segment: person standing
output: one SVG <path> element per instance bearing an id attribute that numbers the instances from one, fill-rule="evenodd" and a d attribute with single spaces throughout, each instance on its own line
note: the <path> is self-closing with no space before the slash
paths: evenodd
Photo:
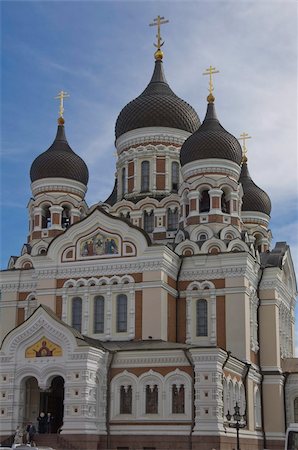
<path id="1" fill-rule="evenodd" d="M 46 431 L 46 423 L 47 419 L 44 412 L 40 412 L 40 414 L 37 419 L 38 423 L 38 433 L 40 434 L 44 434 Z"/>
<path id="2" fill-rule="evenodd" d="M 47 433 L 51 433 L 52 429 L 52 423 L 54 419 L 54 418 L 50 412 L 48 412 L 46 418 L 46 431 Z"/>
<path id="3" fill-rule="evenodd" d="M 26 429 L 27 435 L 27 443 L 31 445 L 31 446 L 35 446 L 35 443 L 34 438 L 36 433 L 36 429 L 32 422 L 29 422 Z"/>
<path id="4" fill-rule="evenodd" d="M 17 426 L 15 433 L 14 440 L 14 444 L 23 444 L 23 430 L 19 427 L 21 426 Z"/>

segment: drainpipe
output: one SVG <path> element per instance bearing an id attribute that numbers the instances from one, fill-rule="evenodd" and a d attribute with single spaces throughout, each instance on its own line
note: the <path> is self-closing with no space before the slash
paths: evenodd
<path id="1" fill-rule="evenodd" d="M 287 427 L 287 419 L 286 402 L 286 385 L 288 378 L 290 374 L 289 372 L 285 372 L 284 375 L 285 379 L 284 377 L 283 391 L 283 395 L 284 411 L 285 430 L 285 434 L 286 433 Z"/>
<path id="2" fill-rule="evenodd" d="M 261 401 L 261 416 L 262 424 L 263 442 L 263 446 L 265 450 L 267 446 L 267 444 L 266 435 L 264 423 L 264 405 L 263 384 L 264 376 L 263 374 L 260 363 L 260 350 L 261 352 L 260 343 L 260 337 L 259 316 L 259 310 L 261 302 L 260 295 L 260 286 L 264 273 L 264 267 L 260 266 L 261 274 L 258 283 L 256 292 L 259 300 L 259 303 L 257 309 L 257 326 L 258 324 L 257 332 L 257 336 L 259 345 L 258 358 L 258 363 L 260 371 L 261 377 L 260 389 Z"/>
<path id="3" fill-rule="evenodd" d="M 106 420 L 107 440 L 107 446 L 106 444 L 107 449 L 110 449 L 110 405 L 111 391 L 110 387 L 111 375 L 111 368 L 114 358 L 116 351 L 112 351 L 111 354 L 110 361 L 108 366 L 107 375 L 107 383 L 106 404 Z"/>
<path id="4" fill-rule="evenodd" d="M 195 390 L 194 386 L 195 382 L 195 368 L 192 359 L 191 355 L 188 349 L 183 349 L 183 351 L 192 369 L 192 382 L 191 391 L 192 389 L 191 396 L 192 400 L 191 411 L 191 426 L 189 436 L 189 450 L 192 450 L 192 435 L 195 424 L 195 408 L 194 404 L 195 394 Z"/>
<path id="5" fill-rule="evenodd" d="M 246 365 L 246 371 L 244 376 L 242 377 L 242 381 L 244 385 L 245 391 L 245 409 L 244 413 L 247 418 L 247 403 L 246 399 L 248 398 L 247 393 L 247 379 L 249 371 L 251 367 L 251 364 L 245 363 Z"/>
<path id="6" fill-rule="evenodd" d="M 230 357 L 231 353 L 231 351 L 227 351 L 227 356 L 222 366 L 222 384 L 223 386 L 224 373 L 224 369 Z M 224 406 L 223 408 L 223 420 L 224 418 Z M 224 429 L 226 433 L 226 428 L 224 423 Z M 223 407 L 224 405 L 224 398 L 222 398 L 223 402 Z M 224 394 L 225 393 L 221 394 L 224 395 Z"/>
<path id="7" fill-rule="evenodd" d="M 178 301 L 180 297 L 179 284 L 179 280 L 182 268 L 183 262 L 183 255 L 180 255 L 180 263 L 177 275 L 176 282 L 176 289 L 177 293 L 176 304 L 176 342 L 179 342 L 177 341 L 178 333 Z"/>

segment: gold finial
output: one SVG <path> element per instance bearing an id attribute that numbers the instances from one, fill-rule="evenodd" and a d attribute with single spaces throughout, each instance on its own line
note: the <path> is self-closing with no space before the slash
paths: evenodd
<path id="1" fill-rule="evenodd" d="M 216 68 L 211 66 L 204 71 L 206 72 L 203 72 L 203 75 L 209 75 L 209 94 L 207 98 L 208 103 L 213 103 L 215 99 L 215 98 L 212 93 L 214 89 L 214 88 L 212 80 L 212 75 L 216 73 L 219 73 L 219 70 L 216 70 Z"/>
<path id="2" fill-rule="evenodd" d="M 149 24 L 149 26 L 157 26 L 157 34 L 156 36 L 157 40 L 157 44 L 154 43 L 154 45 L 157 49 L 155 53 L 154 54 L 156 60 L 162 60 L 163 56 L 163 52 L 161 50 L 162 45 L 163 47 L 164 41 L 163 42 L 162 39 L 160 32 L 160 25 L 164 24 L 169 22 L 169 20 L 165 20 L 164 17 L 162 17 L 158 15 L 157 18 L 154 19 L 154 22 Z"/>
<path id="3" fill-rule="evenodd" d="M 250 139 L 252 137 L 247 133 L 243 132 L 238 139 L 243 141 L 242 146 L 242 162 L 247 162 L 247 156 L 246 139 Z"/>
<path id="4" fill-rule="evenodd" d="M 56 99 L 60 99 L 60 103 L 59 114 L 58 122 L 59 124 L 63 124 L 64 122 L 63 116 L 64 110 L 64 98 L 70 97 L 68 96 L 70 95 L 66 92 L 62 90 L 58 94 L 55 98 Z"/>

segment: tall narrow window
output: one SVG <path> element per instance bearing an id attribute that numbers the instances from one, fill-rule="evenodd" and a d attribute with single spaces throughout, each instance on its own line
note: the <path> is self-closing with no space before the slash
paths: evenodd
<path id="1" fill-rule="evenodd" d="M 79 297 L 74 297 L 72 300 L 72 327 L 76 329 L 81 332 L 82 322 L 82 299 Z"/>
<path id="2" fill-rule="evenodd" d="M 177 192 L 179 187 L 179 166 L 178 162 L 173 162 L 172 165 L 172 174 L 171 172 L 172 178 L 172 192 Z"/>
<path id="3" fill-rule="evenodd" d="M 154 228 L 154 214 L 153 210 L 149 213 L 148 214 L 146 210 L 144 213 L 144 230 L 149 233 L 153 232 Z"/>
<path id="4" fill-rule="evenodd" d="M 61 224 L 64 229 L 68 228 L 70 224 L 70 208 L 67 206 L 63 206 L 63 209 L 61 219 Z"/>
<path id="5" fill-rule="evenodd" d="M 167 216 L 168 230 L 170 231 L 174 231 L 178 229 L 178 208 L 176 208 L 173 210 L 169 208 L 167 211 Z"/>
<path id="6" fill-rule="evenodd" d="M 178 385 L 174 384 L 172 387 L 172 413 L 175 414 L 183 414 L 185 411 L 185 402 L 184 397 L 185 399 L 184 389 L 184 385 Z"/>
<path id="7" fill-rule="evenodd" d="M 51 217 L 50 206 L 48 205 L 44 205 L 42 209 L 42 228 L 47 228 L 51 227 Z"/>
<path id="8" fill-rule="evenodd" d="M 126 170 L 124 166 L 122 169 L 122 179 L 121 177 L 122 185 L 122 197 L 126 192 Z"/>
<path id="9" fill-rule="evenodd" d="M 126 332 L 127 330 L 127 296 L 123 294 L 121 294 L 117 296 L 117 304 L 116 306 L 117 310 L 116 315 L 117 313 L 116 322 L 116 326 L 117 332 Z"/>
<path id="10" fill-rule="evenodd" d="M 150 173 L 150 165 L 149 161 L 143 161 L 141 164 L 141 192 L 147 192 L 149 191 Z"/>
<path id="11" fill-rule="evenodd" d="M 147 385 L 146 388 L 146 414 L 157 414 L 158 412 L 158 386 L 156 385 Z"/>
<path id="12" fill-rule="evenodd" d="M 210 208 L 210 199 L 208 190 L 205 190 L 201 192 L 200 202 L 199 211 L 200 213 L 209 212 Z"/>
<path id="13" fill-rule="evenodd" d="M 221 201 L 221 209 L 223 213 L 229 213 L 229 203 L 226 199 L 225 193 L 223 193 Z"/>
<path id="14" fill-rule="evenodd" d="M 201 299 L 196 301 L 196 336 L 208 336 L 208 321 L 207 306 L 207 302 L 205 299 Z"/>
<path id="15" fill-rule="evenodd" d="M 102 296 L 96 296 L 94 300 L 94 333 L 104 333 L 104 297 Z"/>
<path id="16" fill-rule="evenodd" d="M 126 386 L 121 385 L 120 390 L 120 414 L 132 414 L 132 385 Z"/>

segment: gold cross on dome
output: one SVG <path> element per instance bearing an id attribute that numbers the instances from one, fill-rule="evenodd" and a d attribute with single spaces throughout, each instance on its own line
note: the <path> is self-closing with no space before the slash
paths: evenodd
<path id="1" fill-rule="evenodd" d="M 240 135 L 239 140 L 243 140 L 242 146 L 242 150 L 243 154 L 242 157 L 243 161 L 247 162 L 247 156 L 246 139 L 250 139 L 251 137 L 248 133 L 244 132 Z"/>
<path id="2" fill-rule="evenodd" d="M 61 90 L 55 98 L 56 99 L 60 99 L 59 117 L 62 117 L 63 119 L 64 107 L 64 99 L 70 96 L 69 95 L 66 91 Z"/>
<path id="3" fill-rule="evenodd" d="M 150 23 L 149 26 L 157 26 L 157 36 L 156 34 L 157 40 L 157 44 L 154 43 L 154 46 L 159 50 L 164 43 L 162 40 L 160 32 L 160 26 L 169 22 L 169 20 L 165 20 L 165 18 L 158 15 L 157 18 L 154 19 L 153 23 Z"/>
<path id="4" fill-rule="evenodd" d="M 203 75 L 209 75 L 209 94 L 213 95 L 212 94 L 212 90 L 213 92 L 214 88 L 212 80 L 212 75 L 216 73 L 219 73 L 219 70 L 216 70 L 216 68 L 210 65 L 209 68 L 206 69 L 204 73 L 203 71 Z"/>

